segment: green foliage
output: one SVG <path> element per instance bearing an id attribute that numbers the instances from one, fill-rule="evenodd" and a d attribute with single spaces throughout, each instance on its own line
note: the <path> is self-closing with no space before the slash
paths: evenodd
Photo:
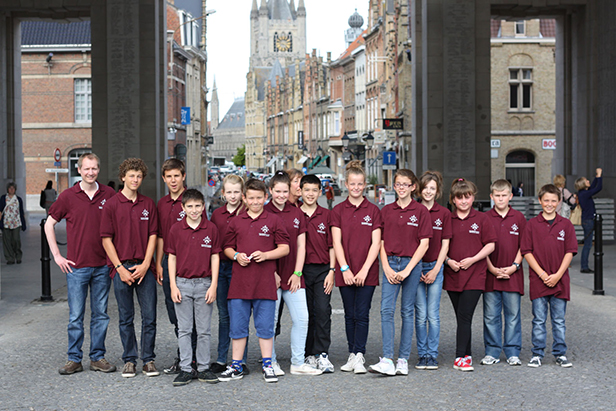
<path id="1" fill-rule="evenodd" d="M 235 165 L 235 166 L 240 167 L 245 165 L 246 164 L 245 153 L 245 145 L 241 145 L 243 146 L 237 148 L 237 153 L 233 158 L 232 160 Z"/>
<path id="2" fill-rule="evenodd" d="M 373 185 L 379 184 L 378 183 L 378 177 L 375 175 L 369 175 L 367 181 L 368 179 L 368 184 Z"/>

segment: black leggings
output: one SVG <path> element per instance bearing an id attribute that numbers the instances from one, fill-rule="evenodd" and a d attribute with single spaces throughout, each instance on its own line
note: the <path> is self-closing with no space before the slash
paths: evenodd
<path id="1" fill-rule="evenodd" d="M 475 309 L 481 296 L 484 291 L 478 290 L 465 290 L 461 292 L 447 291 L 452 303 L 457 321 L 456 346 L 456 357 L 460 357 L 471 356 L 472 319 L 474 314 Z"/>

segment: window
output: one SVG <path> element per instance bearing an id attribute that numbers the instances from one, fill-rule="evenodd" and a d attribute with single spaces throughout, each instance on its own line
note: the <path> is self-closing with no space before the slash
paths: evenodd
<path id="1" fill-rule="evenodd" d="M 75 122 L 92 122 L 92 94 L 91 79 L 75 79 L 74 85 L 75 97 Z"/>
<path id="2" fill-rule="evenodd" d="M 338 112 L 334 112 L 334 135 L 339 135 L 340 133 L 340 113 Z"/>
<path id="3" fill-rule="evenodd" d="M 521 21 L 516 21 L 515 26 L 515 35 L 518 36 L 524 36 L 525 34 L 525 20 L 519 20 Z"/>
<path id="4" fill-rule="evenodd" d="M 532 69 L 526 68 L 517 68 L 513 69 L 510 69 L 509 81 L 510 93 L 510 104 L 509 106 L 511 110 L 530 110 L 532 107 L 532 87 L 533 83 L 532 76 Z"/>

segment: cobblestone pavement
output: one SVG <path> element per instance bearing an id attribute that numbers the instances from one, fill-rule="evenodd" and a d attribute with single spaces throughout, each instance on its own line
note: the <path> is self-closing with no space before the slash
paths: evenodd
<path id="1" fill-rule="evenodd" d="M 613 342 L 616 335 L 616 300 L 613 296 L 615 246 L 606 247 L 606 296 L 591 296 L 592 276 L 579 275 L 579 258 L 573 259 L 571 299 L 567 314 L 568 357 L 575 365 L 566 370 L 557 366 L 549 355 L 540 369 L 526 367 L 530 355 L 531 306 L 527 296 L 522 298 L 523 334 L 522 367 L 510 367 L 502 362 L 492 366 L 477 365 L 473 373 L 463 373 L 452 369 L 455 340 L 455 321 L 450 301 L 444 292 L 441 304 L 441 322 L 440 369 L 435 371 L 417 371 L 411 367 L 409 376 L 385 377 L 373 374 L 355 375 L 338 371 L 347 358 L 342 305 L 338 291 L 334 290 L 331 358 L 336 367 L 336 373 L 314 377 L 286 375 L 276 384 L 265 384 L 259 372 L 257 340 L 252 329 L 249 351 L 249 365 L 253 373 L 242 380 L 211 385 L 196 381 L 184 387 L 172 387 L 173 377 L 163 375 L 150 379 L 140 374 L 131 379 L 123 379 L 119 373 L 105 374 L 89 371 L 87 355 L 89 340 L 86 330 L 84 372 L 68 376 L 60 376 L 57 371 L 66 359 L 68 306 L 63 276 L 52 262 L 53 303 L 31 301 L 40 295 L 40 238 L 35 214 L 31 218 L 36 226 L 24 236 L 25 262 L 20 266 L 2 266 L 2 299 L 0 303 L 0 357 L 3 371 L 0 375 L 0 410 L 97 410 L 248 409 L 252 410 L 269 409 L 315 410 L 330 409 L 458 410 L 610 410 L 616 409 L 614 353 Z M 161 369 L 172 362 L 177 345 L 164 308 L 163 291 L 159 289 L 157 352 L 156 365 Z M 378 362 L 381 351 L 380 315 L 380 288 L 374 296 L 366 358 L 369 365 Z M 121 368 L 122 349 L 118 332 L 117 308 L 112 290 L 109 307 L 111 321 L 107 338 L 107 358 Z M 290 355 L 289 340 L 290 319 L 286 311 L 283 318 L 283 332 L 276 343 L 280 364 L 288 372 Z M 473 349 L 475 364 L 483 357 L 482 312 L 479 303 L 473 327 Z M 212 355 L 217 341 L 217 310 L 213 314 Z M 416 360 L 415 345 L 409 361 L 412 366 Z M 548 347 L 552 341 L 548 332 Z"/>

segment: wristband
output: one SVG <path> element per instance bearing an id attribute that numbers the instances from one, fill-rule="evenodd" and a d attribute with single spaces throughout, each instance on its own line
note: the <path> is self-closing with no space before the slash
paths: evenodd
<path id="1" fill-rule="evenodd" d="M 335 267 L 330 267 L 329 271 L 334 271 L 335 273 Z"/>
<path id="2" fill-rule="evenodd" d="M 237 261 L 237 257 L 239 253 L 240 252 L 236 252 L 234 255 L 233 259 L 235 260 L 233 261 Z"/>
<path id="3" fill-rule="evenodd" d="M 298 276 L 299 277 L 300 277 L 304 274 L 300 271 L 294 271 L 293 274 Z"/>
<path id="4" fill-rule="evenodd" d="M 119 264 L 115 266 L 116 272 L 117 270 L 121 265 L 122 267 L 122 263 Z"/>
<path id="5" fill-rule="evenodd" d="M 444 262 L 444 264 L 446 264 L 447 265 L 449 260 L 451 259 L 448 257 L 447 257 Z"/>
<path id="6" fill-rule="evenodd" d="M 516 267 L 517 271 L 518 270 L 520 269 L 520 264 L 519 264 L 514 261 L 512 265 Z"/>
<path id="7" fill-rule="evenodd" d="M 346 266 L 342 266 L 340 269 L 341 272 L 344 272 L 350 269 L 349 265 L 344 265 Z"/>

